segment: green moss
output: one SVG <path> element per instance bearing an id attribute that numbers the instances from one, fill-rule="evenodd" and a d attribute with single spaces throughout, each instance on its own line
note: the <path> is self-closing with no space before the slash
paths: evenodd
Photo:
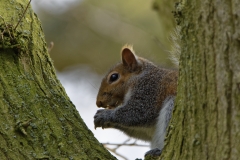
<path id="1" fill-rule="evenodd" d="M 85 125 L 75 107 L 67 96 L 62 86 L 56 77 L 55 71 L 50 57 L 47 51 L 46 45 L 40 23 L 35 14 L 29 9 L 23 19 L 15 31 L 14 28 L 18 22 L 28 1 L 20 0 L 16 1 L 0 0 L 0 14 L 4 18 L 0 20 L 0 29 L 3 37 L 0 41 L 0 72 L 0 116 L 0 121 L 5 123 L 0 123 L 0 128 L 1 132 L 0 137 L 1 142 L 0 153 L 1 159 L 93 159 L 115 159 L 95 138 Z"/>
<path id="2" fill-rule="evenodd" d="M 0 43 L 0 49 L 12 49 L 16 51 L 18 53 L 20 53 L 28 48 L 27 45 L 28 45 L 29 37 L 29 31 L 23 30 L 25 31 L 17 31 L 13 29 L 14 26 L 10 24 L 5 23 L 5 22 L 3 18 L 2 20 L 4 23 L 0 23 L 0 36 L 1 34 Z"/>

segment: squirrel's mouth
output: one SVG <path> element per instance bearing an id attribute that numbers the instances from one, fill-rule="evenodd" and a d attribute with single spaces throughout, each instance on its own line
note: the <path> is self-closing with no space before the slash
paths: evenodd
<path id="1" fill-rule="evenodd" d="M 122 104 L 118 102 L 120 101 L 116 101 L 112 100 L 113 101 L 108 101 L 107 103 L 103 101 L 97 101 L 96 104 L 99 108 L 112 109 L 114 109 L 121 105 Z"/>
<path id="2" fill-rule="evenodd" d="M 117 102 L 113 104 L 109 104 L 103 107 L 103 108 L 108 109 L 114 109 L 120 106 L 121 104 Z"/>
<path id="3" fill-rule="evenodd" d="M 105 107 L 103 108 L 107 109 L 115 109 L 117 107 L 108 105 Z"/>

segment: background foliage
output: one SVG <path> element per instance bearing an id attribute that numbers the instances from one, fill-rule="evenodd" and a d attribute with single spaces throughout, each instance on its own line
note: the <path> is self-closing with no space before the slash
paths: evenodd
<path id="1" fill-rule="evenodd" d="M 36 1 L 33 1 L 34 7 L 39 17 L 42 22 L 47 42 L 54 41 L 54 47 L 51 52 L 51 56 L 54 61 L 55 66 L 59 71 L 69 66 L 78 65 L 90 65 L 96 72 L 101 73 L 106 71 L 109 67 L 119 60 L 119 55 L 121 47 L 126 43 L 133 44 L 137 53 L 162 65 L 167 67 L 171 66 L 168 55 L 167 54 L 170 49 L 169 38 L 169 32 L 171 32 L 173 27 L 173 15 L 171 12 L 174 7 L 174 3 L 161 1 L 162 5 L 154 5 L 153 1 L 137 0 L 126 1 L 96 0 L 73 1 L 74 5 L 69 5 L 68 9 L 60 12 L 61 8 L 56 9 L 57 5 L 42 4 Z M 158 16 L 157 12 L 155 12 L 153 8 L 162 10 L 162 15 Z M 156 6 L 164 6 L 161 8 L 156 8 Z"/>

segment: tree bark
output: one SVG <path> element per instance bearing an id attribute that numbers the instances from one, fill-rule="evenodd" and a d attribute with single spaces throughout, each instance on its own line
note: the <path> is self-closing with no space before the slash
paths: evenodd
<path id="1" fill-rule="evenodd" d="M 181 44 L 182 52 L 180 60 L 180 72 L 178 84 L 178 91 L 175 108 L 166 139 L 166 144 L 160 159 L 170 160 L 175 159 L 192 159 L 196 160 L 211 159 L 226 159 L 237 160 L 240 156 L 240 62 L 240 11 L 239 13 L 240 4 L 240 0 L 198 0 L 194 1 L 188 0 L 182 1 L 178 5 L 175 14 L 181 27 Z"/>
<path id="2" fill-rule="evenodd" d="M 33 12 L 31 8 L 28 8 L 21 22 L 17 25 L 23 14 L 28 2 L 27 0 L 19 0 L 15 1 L 5 0 L 1 0 L 0 5 L 0 95 L 0 160 L 9 159 L 115 159 L 94 137 L 92 133 L 85 125 L 75 107 L 67 96 L 64 89 L 57 78 L 55 72 L 53 65 L 47 50 L 40 22 L 37 17 Z"/>

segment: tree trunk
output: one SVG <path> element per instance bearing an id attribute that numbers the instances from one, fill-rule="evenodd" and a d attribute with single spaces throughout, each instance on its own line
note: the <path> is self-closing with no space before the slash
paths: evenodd
<path id="1" fill-rule="evenodd" d="M 175 14 L 179 23 L 182 28 L 181 33 L 181 40 L 182 52 L 180 60 L 180 75 L 178 83 L 178 91 L 175 109 L 173 113 L 173 117 L 167 135 L 166 144 L 160 159 L 180 159 L 184 160 L 187 159 L 202 160 L 208 159 L 212 160 L 225 159 L 237 160 L 240 156 L 240 62 L 240 11 L 239 13 L 240 4 L 240 0 L 198 0 L 194 1 L 188 0 L 178 4 Z"/>
<path id="2" fill-rule="evenodd" d="M 28 3 L 28 0 L 19 0 L 15 1 L 1 0 L 0 5 L 0 95 L 0 160 L 9 159 L 115 159 L 94 137 L 92 133 L 85 125 L 76 109 L 66 94 L 64 89 L 56 77 L 55 71 L 47 50 L 40 22 L 32 10 L 28 8 L 21 22 L 17 27 L 18 22 L 21 18 Z"/>

